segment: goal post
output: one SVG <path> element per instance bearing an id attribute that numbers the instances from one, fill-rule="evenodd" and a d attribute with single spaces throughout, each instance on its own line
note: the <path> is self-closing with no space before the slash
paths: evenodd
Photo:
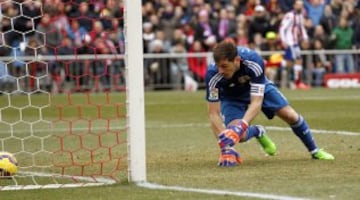
<path id="1" fill-rule="evenodd" d="M 128 177 L 130 182 L 141 182 L 146 181 L 146 167 L 145 134 L 144 94 L 143 65 L 142 28 L 141 0 L 126 0 L 125 13 L 125 22 L 126 41 L 125 45 L 126 51 L 126 56 L 127 90 L 127 101 L 129 117 L 128 118 L 128 142 L 129 146 L 128 150 L 129 156 L 129 173 Z"/>

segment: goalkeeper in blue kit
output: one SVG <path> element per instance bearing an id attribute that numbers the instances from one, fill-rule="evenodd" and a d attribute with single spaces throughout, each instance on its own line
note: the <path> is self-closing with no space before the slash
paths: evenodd
<path id="1" fill-rule="evenodd" d="M 210 63 L 206 76 L 206 97 L 208 104 L 208 112 L 211 128 L 216 136 L 220 149 L 219 166 L 235 166 L 242 162 L 240 155 L 234 147 L 234 145 L 240 142 L 245 142 L 254 137 L 255 137 L 268 155 L 275 155 L 276 151 L 276 146 L 267 134 L 264 127 L 260 125 L 251 125 L 251 123 L 261 110 L 269 120 L 276 115 L 288 124 L 294 133 L 302 142 L 310 153 L 313 159 L 328 160 L 333 160 L 334 156 L 317 147 L 310 129 L 305 119 L 290 106 L 287 100 L 272 82 L 268 80 L 264 74 L 264 63 L 262 57 L 254 51 L 247 48 L 237 47 L 232 42 L 221 42 L 214 47 L 213 52 L 213 56 L 215 63 Z"/>

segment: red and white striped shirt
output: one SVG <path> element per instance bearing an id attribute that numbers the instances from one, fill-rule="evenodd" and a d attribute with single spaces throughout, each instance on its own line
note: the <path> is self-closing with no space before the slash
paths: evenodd
<path id="1" fill-rule="evenodd" d="M 308 40 L 308 36 L 306 30 L 304 26 L 304 21 L 303 16 L 300 12 L 299 14 L 294 11 L 290 11 L 285 14 L 281 22 L 281 24 L 279 30 L 280 38 L 283 44 L 287 44 L 289 46 L 295 45 L 299 44 L 300 40 L 300 39 L 307 40 Z"/>

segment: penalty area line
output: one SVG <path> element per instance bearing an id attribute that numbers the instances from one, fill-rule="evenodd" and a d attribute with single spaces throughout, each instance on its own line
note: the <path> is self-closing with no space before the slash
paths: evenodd
<path id="1" fill-rule="evenodd" d="M 285 196 L 277 195 L 261 193 L 244 192 L 238 191 L 237 192 L 233 191 L 222 190 L 214 189 L 208 189 L 192 188 L 177 186 L 167 186 L 154 183 L 144 182 L 139 182 L 141 183 L 137 183 L 137 186 L 149 189 L 165 190 L 169 190 L 183 192 L 190 192 L 206 194 L 223 195 L 227 195 L 243 197 L 248 197 L 261 199 L 282 200 L 309 200 L 306 198 L 297 197 Z"/>

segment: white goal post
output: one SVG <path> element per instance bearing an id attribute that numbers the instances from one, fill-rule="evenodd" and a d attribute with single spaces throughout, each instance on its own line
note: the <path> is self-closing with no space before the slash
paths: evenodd
<path id="1" fill-rule="evenodd" d="M 125 29 L 126 41 L 125 45 L 126 49 L 126 69 L 127 83 L 126 81 L 127 89 L 128 121 L 128 143 L 129 173 L 128 177 L 130 182 L 141 182 L 146 181 L 146 162 L 145 139 L 145 125 L 144 102 L 144 91 L 143 68 L 143 58 L 142 35 L 142 23 L 141 0 L 126 0 L 125 9 Z"/>

